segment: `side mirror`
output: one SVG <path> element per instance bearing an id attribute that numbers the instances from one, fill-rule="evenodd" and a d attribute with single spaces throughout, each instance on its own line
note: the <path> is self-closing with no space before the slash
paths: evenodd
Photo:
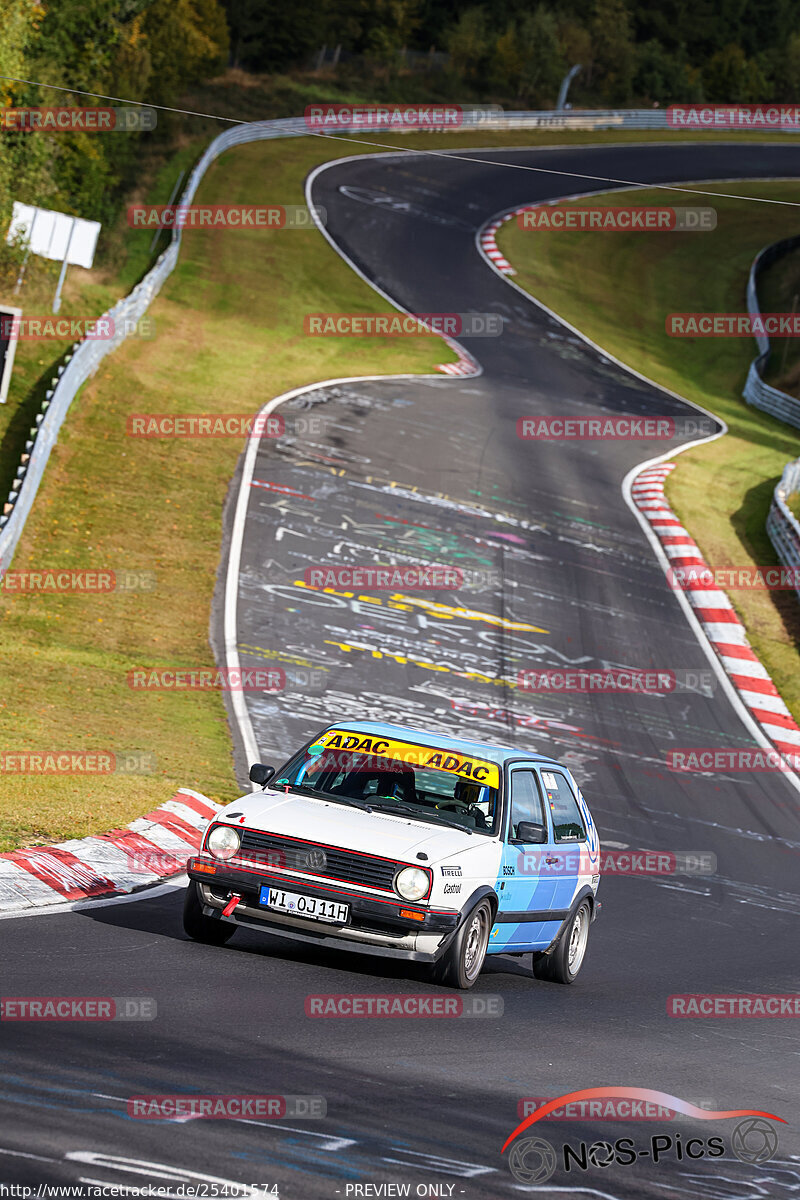
<path id="1" fill-rule="evenodd" d="M 253 783 L 264 786 L 275 773 L 275 768 L 269 765 L 260 763 L 255 763 L 250 767 L 249 774 L 249 778 Z"/>
<path id="2" fill-rule="evenodd" d="M 517 832 L 515 841 L 527 844 L 542 844 L 547 842 L 547 830 L 545 826 L 539 823 L 527 822 L 520 822 L 517 826 Z"/>

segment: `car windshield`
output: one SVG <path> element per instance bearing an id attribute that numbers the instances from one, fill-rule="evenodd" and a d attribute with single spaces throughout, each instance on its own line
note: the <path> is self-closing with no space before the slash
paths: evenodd
<path id="1" fill-rule="evenodd" d="M 499 769 L 496 763 L 452 751 L 344 731 L 330 730 L 290 761 L 270 787 L 311 790 L 317 795 L 386 812 L 396 811 L 399 816 L 438 823 L 444 822 L 476 832 L 494 833 L 499 810 Z"/>

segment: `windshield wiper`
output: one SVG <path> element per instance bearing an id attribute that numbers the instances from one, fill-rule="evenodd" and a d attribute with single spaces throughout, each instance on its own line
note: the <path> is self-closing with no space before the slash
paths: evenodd
<path id="1" fill-rule="evenodd" d="M 465 832 L 472 835 L 473 830 L 438 813 L 431 815 L 425 810 L 418 809 L 411 806 L 402 804 L 373 802 L 373 807 L 381 811 L 406 813 L 421 820 L 444 824 L 449 827 Z"/>
<path id="2" fill-rule="evenodd" d="M 332 801 L 355 807 L 363 811 L 372 812 L 372 808 L 368 805 L 352 798 L 339 795 L 334 795 L 323 790 L 306 784 L 295 784 L 289 786 L 292 791 L 310 795 L 314 797 Z"/>

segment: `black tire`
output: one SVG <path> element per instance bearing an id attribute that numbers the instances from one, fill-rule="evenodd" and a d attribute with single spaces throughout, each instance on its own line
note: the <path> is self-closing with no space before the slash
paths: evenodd
<path id="1" fill-rule="evenodd" d="M 543 955 L 534 954 L 532 964 L 533 974 L 537 979 L 564 984 L 572 984 L 577 977 L 585 957 L 591 916 L 589 901 L 584 899 L 576 909 L 553 950 Z"/>
<path id="2" fill-rule="evenodd" d="M 198 889 L 198 884 L 194 881 L 190 881 L 185 896 L 183 914 L 183 927 L 188 936 L 194 940 L 211 945 L 224 945 L 236 931 L 236 926 L 220 919 L 210 918 L 204 915 Z"/>
<path id="3" fill-rule="evenodd" d="M 436 982 L 462 990 L 469 990 L 475 985 L 485 960 L 489 935 L 493 922 L 493 912 L 489 900 L 483 899 L 466 916 L 455 937 L 442 957 L 434 966 L 433 977 Z"/>

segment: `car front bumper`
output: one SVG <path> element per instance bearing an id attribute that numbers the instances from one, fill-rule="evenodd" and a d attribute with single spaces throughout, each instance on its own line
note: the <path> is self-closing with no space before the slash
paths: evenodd
<path id="1" fill-rule="evenodd" d="M 326 947 L 432 963 L 440 957 L 460 924 L 461 913 L 454 910 L 433 909 L 396 898 L 375 898 L 329 881 L 316 881 L 242 867 L 201 856 L 188 859 L 187 874 L 198 884 L 204 916 L 288 938 Z M 265 907 L 258 902 L 261 886 L 276 887 L 327 900 L 334 899 L 350 904 L 350 920 L 344 925 L 295 916 Z M 223 916 L 223 910 L 233 895 L 241 898 L 229 916 Z M 400 916 L 401 909 L 419 914 L 421 920 Z M 213 866 L 213 875 L 207 868 Z"/>

